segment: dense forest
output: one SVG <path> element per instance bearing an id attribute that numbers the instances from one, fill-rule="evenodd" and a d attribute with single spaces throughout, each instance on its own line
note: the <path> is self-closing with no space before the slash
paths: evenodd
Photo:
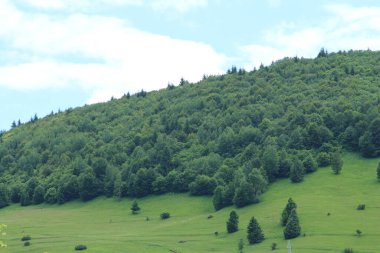
<path id="1" fill-rule="evenodd" d="M 218 209 L 234 204 L 239 207 L 259 201 L 260 194 L 266 190 L 268 184 L 279 178 L 289 178 L 294 182 L 301 182 L 305 173 L 311 173 L 321 167 L 330 165 L 331 159 L 343 149 L 361 153 L 365 157 L 380 156 L 380 52 L 356 51 L 330 53 L 322 50 L 315 59 L 287 58 L 249 72 L 233 67 L 223 76 L 205 76 L 199 83 L 190 83 L 184 80 L 177 86 L 171 85 L 159 91 L 147 92 L 143 91 L 107 102 L 54 113 L 42 119 L 34 118 L 28 123 L 13 124 L 11 130 L 0 134 L 0 207 L 12 202 L 24 205 L 46 203 L 62 203 L 78 198 L 86 201 L 100 195 L 123 197 L 141 197 L 151 194 L 162 194 L 168 192 L 189 192 L 193 195 L 213 195 L 214 207 Z"/>

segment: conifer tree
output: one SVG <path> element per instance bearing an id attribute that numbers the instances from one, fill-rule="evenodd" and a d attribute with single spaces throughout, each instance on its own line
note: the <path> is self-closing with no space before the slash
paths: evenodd
<path id="1" fill-rule="evenodd" d="M 236 212 L 235 211 L 231 211 L 229 219 L 227 222 L 227 232 L 229 233 L 233 233 L 239 230 L 238 229 L 239 218 Z"/>
<path id="2" fill-rule="evenodd" d="M 378 180 L 380 180 L 380 161 L 377 167 L 377 176 Z"/>
<path id="3" fill-rule="evenodd" d="M 260 226 L 257 221 L 254 217 L 252 217 L 249 224 L 247 228 L 247 238 L 250 244 L 254 244 L 262 242 L 264 239 L 264 235 Z"/>
<path id="4" fill-rule="evenodd" d="M 292 210 L 297 208 L 297 207 L 296 203 L 291 199 L 293 198 L 289 198 L 288 201 L 288 202 L 282 213 L 281 220 L 281 225 L 284 226 L 288 223 L 287 222 Z"/>
<path id="5" fill-rule="evenodd" d="M 299 236 L 301 232 L 301 228 L 299 224 L 299 220 L 297 214 L 296 209 L 293 209 L 291 212 L 287 222 L 286 226 L 284 230 L 284 238 L 286 239 L 290 239 L 295 238 Z"/>

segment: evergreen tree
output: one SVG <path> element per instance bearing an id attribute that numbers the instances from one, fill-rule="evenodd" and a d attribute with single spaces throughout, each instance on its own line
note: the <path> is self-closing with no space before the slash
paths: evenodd
<path id="1" fill-rule="evenodd" d="M 264 235 L 260 226 L 257 221 L 254 217 L 252 217 L 249 224 L 247 228 L 247 238 L 250 244 L 254 244 L 262 242 L 264 239 Z"/>
<path id="2" fill-rule="evenodd" d="M 227 226 L 227 232 L 229 233 L 233 233 L 239 230 L 238 229 L 239 218 L 236 212 L 231 210 L 229 219 L 226 224 Z"/>
<path id="3" fill-rule="evenodd" d="M 301 229 L 299 224 L 299 220 L 297 214 L 296 209 L 293 209 L 291 212 L 287 222 L 286 226 L 284 230 L 284 236 L 286 240 L 290 239 L 295 238 L 299 236 L 301 232 Z"/>
<path id="4" fill-rule="evenodd" d="M 293 163 L 290 169 L 290 180 L 294 183 L 298 183 L 302 181 L 303 181 L 304 175 L 304 167 L 302 163 L 299 159 L 296 158 L 293 162 Z"/>
<path id="5" fill-rule="evenodd" d="M 288 201 L 288 202 L 282 213 L 281 220 L 281 225 L 284 226 L 286 225 L 289 217 L 292 210 L 297 208 L 297 207 L 296 203 L 291 199 L 293 198 L 289 198 Z"/>
<path id="6" fill-rule="evenodd" d="M 377 167 L 377 176 L 378 180 L 380 180 L 380 161 Z"/>
<path id="7" fill-rule="evenodd" d="M 334 173 L 335 174 L 337 175 L 341 173 L 342 168 L 343 164 L 343 161 L 340 153 L 339 152 L 335 152 L 332 156 L 331 161 L 331 166 Z"/>
<path id="8" fill-rule="evenodd" d="M 132 212 L 132 214 L 136 214 L 140 211 L 140 207 L 139 207 L 137 202 L 135 199 L 132 204 L 131 210 Z"/>

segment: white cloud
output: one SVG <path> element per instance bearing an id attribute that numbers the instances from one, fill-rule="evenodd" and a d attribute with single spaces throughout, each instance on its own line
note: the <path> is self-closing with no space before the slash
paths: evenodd
<path id="1" fill-rule="evenodd" d="M 128 6 L 128 5 L 141 6 L 147 6 L 155 10 L 161 11 L 174 10 L 180 12 L 185 12 L 193 8 L 200 7 L 204 7 L 208 5 L 208 0 L 17 0 L 20 2 L 34 8 L 43 9 L 53 9 L 60 10 L 64 9 L 73 11 L 78 10 L 84 10 L 90 8 L 98 7 L 100 8 L 105 5 Z M 270 0 L 273 1 L 279 1 L 277 0 Z"/>
<path id="2" fill-rule="evenodd" d="M 329 51 L 348 50 L 352 49 L 357 50 L 365 50 L 369 48 L 373 50 L 380 50 L 380 7 L 354 7 L 347 5 L 328 5 L 324 8 L 332 15 L 326 21 L 316 26 L 298 29 L 296 24 L 282 24 L 263 35 L 264 44 L 256 44 L 246 45 L 241 48 L 244 53 L 248 55 L 249 63 L 246 67 L 258 67 L 260 63 L 269 64 L 273 61 L 280 59 L 286 56 L 301 56 L 311 58 L 315 57 L 321 48 L 325 46 Z"/>
<path id="3" fill-rule="evenodd" d="M 34 14 L 22 12 L 8 3 L 0 6 L 0 18 L 0 23 L 10 23 L 6 28 L 0 26 L 0 41 L 5 41 L 9 46 L 9 51 L 17 52 L 28 56 L 30 60 L 0 67 L 0 85 L 15 89 L 23 90 L 38 89 L 49 87 L 77 85 L 94 95 L 88 101 L 92 103 L 106 100 L 112 96 L 119 97 L 128 91 L 135 92 L 142 89 L 147 90 L 152 90 L 166 87 L 168 82 L 178 83 L 181 77 L 193 81 L 199 81 L 204 74 L 216 74 L 221 72 L 227 59 L 224 55 L 218 53 L 209 46 L 203 43 L 175 39 L 170 37 L 150 33 L 131 28 L 122 20 L 115 18 L 74 14 L 59 18 L 54 17 L 43 14 Z M 76 63 L 74 58 L 83 59 L 82 63 Z"/>
<path id="4" fill-rule="evenodd" d="M 190 9 L 197 7 L 203 7 L 207 6 L 208 2 L 208 0 L 151 0 L 151 5 L 153 9 L 163 11 L 173 9 L 180 12 L 185 12 L 189 10 Z"/>
<path id="5" fill-rule="evenodd" d="M 144 0 L 17 0 L 24 4 L 26 4 L 32 7 L 42 9 L 64 9 L 75 10 L 87 8 L 94 6 L 100 7 L 103 5 L 120 5 L 118 6 L 127 5 L 142 5 Z"/>

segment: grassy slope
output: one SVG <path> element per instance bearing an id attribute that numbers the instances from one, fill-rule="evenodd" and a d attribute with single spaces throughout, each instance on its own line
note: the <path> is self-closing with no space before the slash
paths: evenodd
<path id="1" fill-rule="evenodd" d="M 271 252 L 270 245 L 275 241 L 280 249 L 276 252 L 286 252 L 286 243 L 282 236 L 282 229 L 279 225 L 280 214 L 290 195 L 297 202 L 302 231 L 306 236 L 292 241 L 293 252 L 311 253 L 324 252 L 340 252 L 347 247 L 351 247 L 357 252 L 380 252 L 378 240 L 380 236 L 380 221 L 379 217 L 380 201 L 380 185 L 374 176 L 378 160 L 366 160 L 351 154 L 346 156 L 342 175 L 334 176 L 329 168 L 321 169 L 316 173 L 307 176 L 304 183 L 293 185 L 286 179 L 271 185 L 269 191 L 263 195 L 261 203 L 237 210 L 240 217 L 240 231 L 232 235 L 227 235 L 225 231 L 225 222 L 232 207 L 214 213 L 210 198 L 192 197 L 185 195 L 170 195 L 147 197 L 138 202 L 143 211 L 138 215 L 131 215 L 129 209 L 131 204 L 130 200 L 118 201 L 102 198 L 86 203 L 74 202 L 60 206 L 41 205 L 22 208 L 16 205 L 0 210 L 0 222 L 8 224 L 7 236 L 3 237 L 9 246 L 1 252 L 74 252 L 74 246 L 80 243 L 85 244 L 90 248 L 85 252 L 172 252 L 237 252 L 238 239 L 246 237 L 245 229 L 250 217 L 254 215 L 262 226 L 267 239 L 258 246 L 245 246 L 245 252 Z M 20 239 L 23 233 L 32 235 L 31 247 L 23 247 Z M 169 211 L 173 217 L 168 220 L 160 221 L 159 214 L 164 211 Z M 356 206 L 360 203 L 366 204 L 366 211 L 357 211 Z M 354 236 L 357 228 L 364 232 L 361 237 Z M 213 219 L 206 219 L 209 214 L 214 215 Z M 219 231 L 219 236 L 214 235 L 214 231 Z M 147 215 L 151 220 L 146 221 Z M 328 211 L 331 215 L 327 216 Z"/>

